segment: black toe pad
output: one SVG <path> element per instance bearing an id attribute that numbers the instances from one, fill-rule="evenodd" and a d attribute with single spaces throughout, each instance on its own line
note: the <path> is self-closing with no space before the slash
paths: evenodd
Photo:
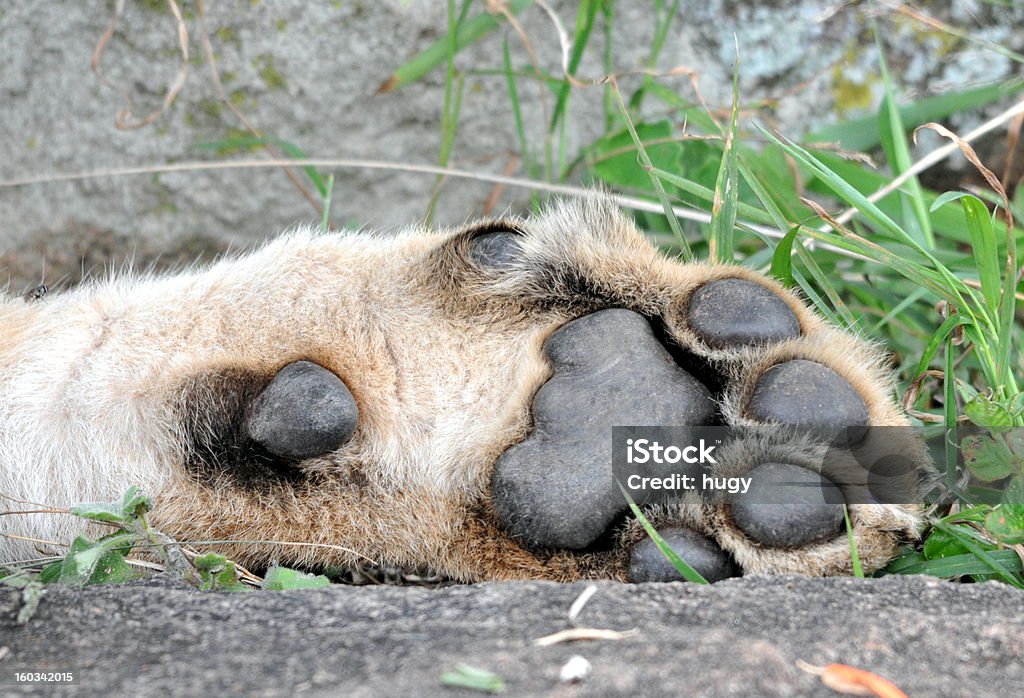
<path id="1" fill-rule="evenodd" d="M 694 292 L 689 301 L 688 310 L 689 323 L 694 332 L 710 347 L 719 349 L 729 347 L 771 343 L 798 337 L 800 333 L 799 322 L 790 307 L 778 296 L 760 284 L 738 278 L 727 278 L 705 284 Z"/>
<path id="2" fill-rule="evenodd" d="M 844 522 L 842 494 L 836 486 L 815 472 L 792 464 L 778 463 L 763 463 L 747 473 L 752 481 L 746 494 L 734 495 L 731 508 L 734 522 L 751 539 L 764 545 L 775 547 L 796 547 L 835 536 L 842 528 Z"/>
<path id="3" fill-rule="evenodd" d="M 658 531 L 665 541 L 686 563 L 710 582 L 718 581 L 739 574 L 731 557 L 712 540 L 690 529 L 678 527 L 673 527 Z M 632 551 L 628 575 L 631 582 L 658 582 L 685 581 L 684 577 L 672 564 L 658 548 L 652 539 L 646 538 L 638 543 Z"/>
<path id="4" fill-rule="evenodd" d="M 585 316 L 563 326 L 547 340 L 544 350 L 553 367 L 553 377 L 539 389 L 533 401 L 534 429 L 529 438 L 507 450 L 497 461 L 492 481 L 492 500 L 505 529 L 530 547 L 582 549 L 594 542 L 627 506 L 614 480 L 610 458 L 613 425 L 705 424 L 714 416 L 714 404 L 708 389 L 675 363 L 643 316 L 623 309 L 609 309 Z"/>
<path id="5" fill-rule="evenodd" d="M 287 366 L 277 374 L 252 404 L 245 425 L 250 438 L 275 456 L 290 460 L 300 460 L 325 454 L 337 449 L 351 437 L 358 423 L 358 408 L 352 395 L 346 386 L 335 374 L 316 364 L 306 361 L 298 361 Z"/>
<path id="6" fill-rule="evenodd" d="M 830 368 L 812 361 L 797 359 L 773 366 L 759 380 L 750 401 L 748 410 L 749 416 L 760 421 L 797 425 L 812 428 L 833 429 L 866 426 L 868 422 L 868 412 L 865 403 L 849 383 Z"/>
<path id="7" fill-rule="evenodd" d="M 477 234 L 470 242 L 471 256 L 476 263 L 482 266 L 492 268 L 501 268 L 511 266 L 518 258 L 520 249 L 519 244 L 520 234 L 510 230 L 496 230 Z"/>

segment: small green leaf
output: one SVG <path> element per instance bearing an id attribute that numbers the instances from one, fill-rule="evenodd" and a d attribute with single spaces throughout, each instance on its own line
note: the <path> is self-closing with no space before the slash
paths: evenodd
<path id="1" fill-rule="evenodd" d="M 87 582 L 88 585 L 103 584 L 114 584 L 127 582 L 134 576 L 122 552 L 114 551 L 102 556 L 95 567 Z"/>
<path id="2" fill-rule="evenodd" d="M 941 530 L 934 529 L 926 540 L 923 547 L 923 553 L 926 559 L 933 560 L 965 554 L 967 551 L 966 547 L 956 539 Z"/>
<path id="3" fill-rule="evenodd" d="M 75 539 L 61 565 L 58 579 L 60 583 L 78 586 L 102 582 L 109 576 L 116 578 L 124 575 L 125 571 L 116 557 L 124 558 L 124 551 L 130 548 L 134 537 L 132 533 L 120 532 L 96 541 L 80 536 Z"/>
<path id="4" fill-rule="evenodd" d="M 440 680 L 442 685 L 464 688 L 485 693 L 501 693 L 506 685 L 501 677 L 489 671 L 463 664 L 459 664 L 454 670 L 441 675 Z"/>
<path id="5" fill-rule="evenodd" d="M 41 570 L 39 577 L 39 581 L 44 584 L 48 584 L 58 582 L 60 579 L 63 562 L 62 559 L 49 564 Z"/>
<path id="6" fill-rule="evenodd" d="M 223 555 L 215 553 L 209 553 L 195 557 L 193 564 L 199 573 L 200 579 L 200 589 L 206 591 L 227 591 L 231 592 L 250 591 L 250 587 L 241 583 L 235 563 L 229 560 Z"/>
<path id="7" fill-rule="evenodd" d="M 22 605 L 16 617 L 16 621 L 19 625 L 23 625 L 27 624 L 35 614 L 38 608 L 43 592 L 43 588 L 41 583 L 37 581 L 31 581 L 25 585 L 22 591 Z"/>
<path id="8" fill-rule="evenodd" d="M 638 154 L 628 130 L 624 130 L 605 136 L 595 142 L 588 150 L 588 159 L 593 163 L 591 170 L 596 177 L 607 184 L 628 189 L 652 190 L 650 175 L 638 162 Z M 646 152 L 655 168 L 670 171 L 679 171 L 682 146 L 677 142 L 656 142 L 646 146 Z M 636 132 L 642 142 L 663 141 L 671 137 L 672 131 L 670 121 L 661 122 L 636 124 Z"/>
<path id="9" fill-rule="evenodd" d="M 802 226 L 798 225 L 790 229 L 783 238 L 781 238 L 772 255 L 770 274 L 787 288 L 793 287 L 795 283 L 792 272 L 792 252 L 794 241 Z"/>
<path id="10" fill-rule="evenodd" d="M 126 491 L 122 498 L 121 507 L 124 518 L 128 520 L 134 519 L 144 514 L 152 508 L 152 500 L 148 497 L 142 494 L 138 487 L 133 486 Z"/>
<path id="11" fill-rule="evenodd" d="M 320 588 L 330 586 L 330 581 L 325 575 L 315 575 L 284 567 L 272 567 L 266 572 L 262 589 L 275 591 Z"/>
<path id="12" fill-rule="evenodd" d="M 986 516 L 985 527 L 1000 541 L 1009 545 L 1024 543 L 1024 504 L 1007 504 L 1003 503 Z"/>
<path id="13" fill-rule="evenodd" d="M 118 524 L 126 524 L 123 508 L 120 502 L 94 502 L 81 504 L 68 508 L 71 514 L 90 520 Z"/>
<path id="14" fill-rule="evenodd" d="M 1009 447 L 1000 439 L 987 435 L 972 435 L 964 438 L 962 442 L 962 450 L 965 466 L 979 479 L 985 482 L 991 482 L 1008 476 L 1024 463 L 1010 451 Z"/>
<path id="15" fill-rule="evenodd" d="M 986 427 L 993 431 L 1004 431 L 1014 426 L 1013 416 L 1003 405 L 982 394 L 977 394 L 974 398 L 964 404 L 963 411 L 975 425 Z"/>

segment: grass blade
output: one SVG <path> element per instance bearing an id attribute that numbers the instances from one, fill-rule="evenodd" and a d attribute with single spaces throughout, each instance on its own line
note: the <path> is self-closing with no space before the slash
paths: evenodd
<path id="1" fill-rule="evenodd" d="M 443 63 L 448 60 L 450 37 L 445 34 L 423 51 L 397 69 L 378 89 L 378 93 L 392 92 L 419 79 Z M 455 50 L 459 51 L 476 42 L 497 28 L 501 21 L 498 16 L 485 12 L 473 16 L 460 24 L 455 33 Z M 534 0 L 510 0 L 507 4 L 508 11 L 516 16 L 532 4 Z"/>
<path id="2" fill-rule="evenodd" d="M 579 6 L 573 43 L 568 64 L 568 76 L 575 75 L 591 34 L 595 17 L 600 4 L 599 0 L 584 0 Z M 556 104 L 549 127 L 549 132 L 553 133 L 556 129 L 565 112 L 569 95 L 572 88 L 571 83 L 567 82 L 560 87 L 557 97 Z"/>
<path id="3" fill-rule="evenodd" d="M 621 483 L 617 483 L 634 515 L 658 548 L 687 581 L 702 584 L 710 584 L 703 576 L 693 568 L 673 549 L 667 543 L 648 520 Z"/>
<path id="4" fill-rule="evenodd" d="M 972 249 L 982 288 L 982 293 L 989 316 L 994 321 L 999 315 L 999 309 L 1002 280 L 1000 273 L 995 234 L 988 209 L 979 199 L 968 195 L 960 199 L 971 241 Z"/>
<path id="5" fill-rule="evenodd" d="M 858 578 L 864 578 L 863 568 L 860 560 L 859 553 L 850 520 L 848 506 L 844 504 L 843 509 L 846 530 L 851 557 L 851 562 L 854 576 Z"/>
<path id="6" fill-rule="evenodd" d="M 955 526 L 940 521 L 935 523 L 935 528 L 944 532 L 956 540 L 973 555 L 987 566 L 989 570 L 1014 587 L 1024 589 L 1024 585 L 1017 578 L 1013 576 L 1012 569 L 1004 564 L 999 559 L 992 557 L 990 552 L 986 551 L 973 540 L 971 536 L 966 535 Z"/>
<path id="7" fill-rule="evenodd" d="M 914 128 L 928 122 L 942 121 L 954 113 L 969 112 L 989 104 L 1000 102 L 1024 89 L 1024 80 L 1016 79 L 1006 83 L 989 85 L 926 98 L 898 108 L 899 118 L 906 127 Z M 807 136 L 807 142 L 824 142 L 835 143 L 845 150 L 867 151 L 881 144 L 877 118 L 866 117 L 846 121 L 825 127 Z"/>
<path id="8" fill-rule="evenodd" d="M 792 261 L 791 263 L 793 244 L 801 227 L 797 225 L 790 229 L 784 237 L 780 239 L 773 254 L 770 269 L 770 274 L 788 288 L 795 284 L 792 271 Z"/>
<path id="9" fill-rule="evenodd" d="M 906 132 L 899 111 L 896 107 L 892 81 L 881 44 L 875 27 L 876 40 L 885 93 L 879 113 L 879 132 L 881 136 L 883 148 L 895 175 L 900 176 L 913 165 L 906 137 Z M 929 215 L 923 196 L 923 192 L 917 177 L 913 175 L 904 186 L 905 192 L 901 192 L 904 202 L 908 203 L 913 215 L 911 220 L 915 222 L 919 240 L 928 249 L 936 247 Z"/>
<path id="10" fill-rule="evenodd" d="M 635 128 L 616 82 L 613 77 L 610 81 L 630 135 L 638 152 L 638 157 L 642 166 L 649 172 L 651 180 L 670 227 L 676 238 L 683 259 L 688 260 L 692 258 L 692 251 L 683 233 L 660 177 L 655 171 L 647 152 Z"/>
<path id="11" fill-rule="evenodd" d="M 730 263 L 734 260 L 734 234 L 739 192 L 737 154 L 734 142 L 737 134 L 738 116 L 738 87 L 739 61 L 738 56 L 733 77 L 733 93 L 729 129 L 724 135 L 724 145 L 722 159 L 716 181 L 713 204 L 709 247 L 711 262 Z"/>

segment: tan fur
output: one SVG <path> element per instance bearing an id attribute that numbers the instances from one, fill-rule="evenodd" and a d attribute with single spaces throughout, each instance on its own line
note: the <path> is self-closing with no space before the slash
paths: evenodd
<path id="1" fill-rule="evenodd" d="M 470 261 L 468 244 L 475 228 L 437 233 L 412 230 L 393 235 L 292 233 L 245 257 L 220 261 L 204 270 L 165 277 L 123 278 L 94 283 L 28 305 L 17 298 L 0 303 L 0 494 L 61 507 L 85 500 L 114 499 L 133 484 L 155 495 L 154 524 L 179 540 L 243 540 L 220 548 L 244 563 L 353 564 L 368 562 L 435 571 L 460 580 L 539 578 L 624 577 L 627 546 L 638 538 L 635 524 L 626 527 L 618 549 L 604 553 L 539 555 L 523 549 L 498 529 L 487 500 L 492 465 L 503 451 L 529 434 L 531 397 L 551 373 L 540 351 L 546 337 L 567 320 L 600 308 L 622 306 L 664 321 L 675 340 L 714 361 L 736 380 L 723 409 L 737 423 L 747 423 L 743 408 L 756 377 L 776 362 L 797 356 L 823 362 L 846 378 L 868 404 L 872 425 L 907 424 L 891 402 L 891 386 L 878 349 L 826 325 L 793 294 L 754 272 L 739 267 L 676 263 L 661 256 L 625 218 L 603 202 L 559 205 L 538 219 L 506 221 L 524 232 L 522 259 L 510 270 L 483 269 Z M 215 431 L 211 415 L 228 399 L 218 386 L 235 374 L 261 381 L 300 358 L 314 361 L 341 376 L 359 404 L 360 420 L 354 438 L 333 454 L 300 463 L 304 478 L 241 486 L 228 471 L 195 471 L 196 431 Z M 803 337 L 768 349 L 710 350 L 687 328 L 684 310 L 690 294 L 702 284 L 722 277 L 741 277 L 763 284 L 785 299 L 800 321 Z M 796 550 L 762 550 L 742 536 L 730 522 L 726 505 L 689 499 L 672 510 L 651 511 L 661 519 L 685 523 L 717 539 L 747 572 L 837 574 L 850 570 L 846 537 Z M 869 570 L 882 566 L 918 522 L 913 507 L 851 506 L 861 556 Z M 67 516 L 5 517 L 5 533 L 68 542 L 79 524 Z M 35 556 L 34 545 L 7 541 L 0 560 Z M 286 541 L 329 544 L 331 548 L 243 542 Z M 739 453 L 729 466 L 739 473 L 752 464 Z"/>

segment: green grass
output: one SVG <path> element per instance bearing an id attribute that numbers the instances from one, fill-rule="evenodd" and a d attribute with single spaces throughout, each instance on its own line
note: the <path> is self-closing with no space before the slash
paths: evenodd
<path id="1" fill-rule="evenodd" d="M 94 540 L 84 536 L 77 536 L 64 556 L 41 561 L 33 560 L 0 568 L 0 584 L 22 589 L 23 605 L 18 617 L 18 623 L 26 623 L 34 615 L 42 588 L 49 584 L 80 586 L 123 583 L 143 576 L 139 569 L 156 567 L 205 591 L 245 592 L 258 588 L 274 591 L 317 588 L 329 585 L 327 577 L 278 566 L 269 568 L 262 579 L 243 571 L 236 563 L 217 553 L 197 554 L 153 528 L 147 517 L 153 502 L 136 487 L 130 487 L 119 501 L 84 503 L 70 508 L 65 514 L 110 527 L 111 532 Z M 146 552 L 156 563 L 131 558 L 132 553 Z"/>

